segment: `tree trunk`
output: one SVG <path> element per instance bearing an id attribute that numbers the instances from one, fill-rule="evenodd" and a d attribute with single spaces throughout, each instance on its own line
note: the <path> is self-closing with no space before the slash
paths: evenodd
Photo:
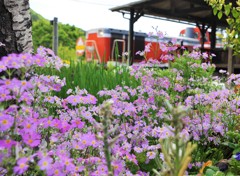
<path id="1" fill-rule="evenodd" d="M 32 34 L 32 25 L 30 13 L 29 0 L 0 0 L 0 57 L 5 56 L 10 53 L 16 53 L 29 52 L 29 53 L 33 51 Z"/>

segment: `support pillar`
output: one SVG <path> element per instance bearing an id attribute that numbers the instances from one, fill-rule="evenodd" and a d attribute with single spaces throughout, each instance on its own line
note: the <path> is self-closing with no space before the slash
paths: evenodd
<path id="1" fill-rule="evenodd" d="M 213 21 L 211 27 L 211 50 L 214 50 L 216 47 L 216 23 L 217 22 Z"/>
<path id="2" fill-rule="evenodd" d="M 54 17 L 54 19 L 50 21 L 50 24 L 53 25 L 53 43 L 52 48 L 56 56 L 58 53 L 58 18 Z"/>
<path id="3" fill-rule="evenodd" d="M 204 50 L 205 35 L 207 30 L 208 30 L 209 27 L 204 24 L 206 23 L 202 23 L 202 26 L 199 25 L 199 23 L 196 23 L 196 24 L 200 31 L 201 35 L 201 42 L 200 40 L 201 44 L 201 52 L 205 51 Z"/>
<path id="4" fill-rule="evenodd" d="M 143 17 L 143 12 L 137 12 L 135 15 L 135 12 L 133 8 L 131 9 L 130 10 L 129 28 L 128 43 L 128 61 L 129 65 L 132 65 L 133 64 L 133 60 L 135 55 L 134 50 L 133 37 L 134 39 L 134 24 L 142 15 Z"/>
<path id="5" fill-rule="evenodd" d="M 229 74 L 232 74 L 234 71 L 233 63 L 233 59 L 232 48 L 228 48 L 228 56 L 227 69 Z"/>
<path id="6" fill-rule="evenodd" d="M 128 43 L 128 59 L 129 65 L 132 65 L 133 63 L 134 54 L 133 51 L 133 44 L 134 28 L 134 9 L 131 9 L 130 12 L 129 27 Z"/>

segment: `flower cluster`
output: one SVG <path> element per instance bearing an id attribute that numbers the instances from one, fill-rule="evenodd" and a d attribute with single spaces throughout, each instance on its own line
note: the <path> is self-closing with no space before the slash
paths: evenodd
<path id="1" fill-rule="evenodd" d="M 105 134 L 101 111 L 105 102 L 113 102 L 109 110 L 114 118 L 108 121 L 108 133 L 107 140 L 110 146 L 108 151 L 111 155 L 111 165 L 114 175 L 143 176 L 149 175 L 154 166 L 150 163 L 157 159 L 164 160 L 159 140 L 173 137 L 174 126 L 172 124 L 173 117 L 168 108 L 164 105 L 163 100 L 167 99 L 172 104 L 191 109 L 191 113 L 182 117 L 184 125 L 179 135 L 183 140 L 191 140 L 204 146 L 219 145 L 228 129 L 234 123 L 229 123 L 231 118 L 239 115 L 239 101 L 232 90 L 205 87 L 212 80 L 207 77 L 199 78 L 188 73 L 189 70 L 193 72 L 197 70 L 205 73 L 210 65 L 206 64 L 199 64 L 190 55 L 185 63 L 190 69 L 183 70 L 176 68 L 165 70 L 154 69 L 153 67 L 161 62 L 154 60 L 142 64 L 131 66 L 130 75 L 142 82 L 136 88 L 125 86 L 117 86 L 111 90 L 104 89 L 98 92 L 98 96 L 103 99 L 103 103 L 99 102 L 97 98 L 86 90 L 82 90 L 77 87 L 67 91 L 67 97 L 59 97 L 52 93 L 60 91 L 67 81 L 56 76 L 32 74 L 25 74 L 21 77 L 3 77 L 0 81 L 0 173 L 6 173 L 6 175 L 19 175 L 23 174 L 30 175 L 37 172 L 44 175 L 109 175 L 103 139 Z M 24 54 L 11 54 L 3 58 L 0 62 L 0 72 L 11 73 L 12 70 L 32 69 L 38 67 L 52 67 L 59 69 L 63 66 L 62 62 L 51 50 L 40 47 L 36 55 Z M 146 171 L 145 165 L 152 168 Z M 135 172 L 132 167 L 139 168 Z M 238 79 L 237 76 L 231 79 Z"/>

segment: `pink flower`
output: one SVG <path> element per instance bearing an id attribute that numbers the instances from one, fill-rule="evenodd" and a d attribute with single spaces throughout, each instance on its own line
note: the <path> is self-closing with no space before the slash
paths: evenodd
<path id="1" fill-rule="evenodd" d="M 97 98 L 95 96 L 88 94 L 86 97 L 86 102 L 90 104 L 96 104 L 97 102 Z"/>
<path id="2" fill-rule="evenodd" d="M 209 57 L 207 52 L 206 52 L 202 53 L 202 55 L 203 59 L 207 59 Z"/>
<path id="3" fill-rule="evenodd" d="M 47 62 L 46 59 L 37 54 L 34 56 L 32 57 L 34 58 L 32 58 L 35 64 L 41 67 L 43 67 L 46 63 Z"/>
<path id="4" fill-rule="evenodd" d="M 6 148 L 10 149 L 12 146 L 16 144 L 16 141 L 14 141 L 10 139 L 6 139 L 4 140 L 0 140 L 0 148 L 3 148 L 1 147 Z"/>
<path id="5" fill-rule="evenodd" d="M 66 171 L 70 172 L 74 170 L 75 169 L 75 165 L 73 163 L 73 159 L 71 159 L 66 157 L 62 159 L 62 163 L 63 163 L 66 169 Z"/>
<path id="6" fill-rule="evenodd" d="M 40 134 L 35 133 L 31 133 L 27 134 L 29 133 L 22 135 L 23 139 L 24 142 L 31 147 L 35 147 L 39 145 L 41 141 L 40 142 L 41 138 Z"/>
<path id="7" fill-rule="evenodd" d="M 71 95 L 67 97 L 66 100 L 67 102 L 74 106 L 75 106 L 80 103 L 80 96 L 77 96 Z"/>
<path id="8" fill-rule="evenodd" d="M 53 119 L 51 125 L 50 126 L 54 128 L 61 129 L 62 123 L 61 125 L 61 120 L 57 119 Z"/>
<path id="9" fill-rule="evenodd" d="M 147 151 L 147 155 L 148 159 L 154 159 L 156 157 L 156 153 L 152 151 L 148 152 Z"/>
<path id="10" fill-rule="evenodd" d="M 90 145 L 94 147 L 98 147 L 98 143 L 94 134 L 88 134 L 89 145 Z"/>
<path id="11" fill-rule="evenodd" d="M 67 122 L 66 121 L 62 121 L 61 125 L 61 129 L 60 129 L 62 133 L 66 133 L 68 131 L 72 129 L 72 126 Z"/>
<path id="12" fill-rule="evenodd" d="M 123 175 L 121 174 L 124 170 L 124 162 L 120 160 L 116 160 L 118 161 L 114 161 L 113 160 L 112 165 L 114 171 L 114 175 Z"/>
<path id="13" fill-rule="evenodd" d="M 135 146 L 134 149 L 135 152 L 140 153 L 144 150 L 143 149 L 139 147 Z"/>
<path id="14" fill-rule="evenodd" d="M 49 118 L 44 118 L 42 122 L 43 122 L 43 126 L 44 128 L 48 128 L 48 127 L 52 126 L 53 121 L 53 117 L 51 116 L 47 117 Z"/>
<path id="15" fill-rule="evenodd" d="M 72 120 L 72 126 L 77 128 L 82 129 L 84 127 L 85 123 L 86 122 L 82 122 L 81 119 L 76 119 Z"/>
<path id="16" fill-rule="evenodd" d="M 89 140 L 89 135 L 87 134 L 83 134 L 81 138 L 80 139 L 80 148 L 83 149 L 87 147 L 91 144 Z"/>
<path id="17" fill-rule="evenodd" d="M 22 174 L 28 169 L 29 165 L 27 164 L 28 160 L 28 158 L 24 157 L 22 158 L 20 158 L 17 162 L 17 166 L 14 167 L 14 173 L 17 174 L 21 175 Z"/>
<path id="18" fill-rule="evenodd" d="M 38 124 L 39 123 L 34 122 L 35 119 L 31 118 L 24 120 L 21 125 L 23 126 L 23 127 L 24 132 L 33 133 L 31 132 L 36 132 Z"/>
<path id="19" fill-rule="evenodd" d="M 54 165 L 53 163 L 51 169 L 47 170 L 47 175 L 54 176 L 66 176 L 67 174 L 63 172 L 63 164 L 59 162 L 55 162 Z"/>
<path id="20" fill-rule="evenodd" d="M 12 55 L 9 55 L 8 59 L 9 57 L 9 59 L 7 63 L 8 65 L 7 64 L 8 68 L 13 68 L 18 69 L 22 67 L 23 65 L 20 60 L 20 59 L 16 57 L 18 56 L 14 54 L 10 54 Z"/>
<path id="21" fill-rule="evenodd" d="M 0 87 L 0 102 L 5 101 L 7 101 L 11 99 L 13 97 L 10 95 L 10 91 L 9 90 L 2 87 Z"/>
<path id="22" fill-rule="evenodd" d="M 41 170 L 47 170 L 52 167 L 51 166 L 51 165 L 53 161 L 53 159 L 47 156 L 48 157 L 45 157 L 39 160 L 38 165 L 39 166 Z"/>
<path id="23" fill-rule="evenodd" d="M 0 61 L 0 72 L 7 70 L 6 64 L 5 66 L 4 63 Z"/>
<path id="24" fill-rule="evenodd" d="M 13 125 L 14 121 L 14 117 L 11 116 L 6 114 L 0 113 L 0 131 L 3 132 L 9 129 L 11 129 L 9 128 Z"/>
<path id="25" fill-rule="evenodd" d="M 31 104 L 34 99 L 34 98 L 31 93 L 27 92 L 24 92 L 19 99 L 19 102 L 23 101 L 24 102 L 28 105 L 32 105 Z"/>
<path id="26" fill-rule="evenodd" d="M 167 46 L 163 43 L 160 42 L 159 45 L 160 49 L 164 52 L 168 51 L 168 50 Z"/>
<path id="27" fill-rule="evenodd" d="M 100 165 L 97 167 L 97 171 L 94 172 L 94 176 L 95 174 L 98 175 L 96 174 L 101 175 L 107 175 L 108 170 L 106 165 Z"/>

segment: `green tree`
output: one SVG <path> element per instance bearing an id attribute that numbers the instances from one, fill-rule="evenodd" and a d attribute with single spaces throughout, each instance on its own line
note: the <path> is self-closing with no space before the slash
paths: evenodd
<path id="1" fill-rule="evenodd" d="M 71 25 L 67 24 L 58 23 L 59 49 L 63 50 L 64 52 L 59 51 L 59 56 L 63 59 L 67 60 L 71 59 L 76 58 L 75 50 L 76 44 L 76 40 L 80 37 L 85 37 L 85 31 L 81 29 Z M 52 46 L 53 40 L 52 42 L 53 34 L 53 26 L 51 25 L 49 20 L 47 20 L 32 10 L 31 9 L 32 22 L 33 20 L 32 27 L 32 32 L 34 49 L 36 50 L 39 46 L 43 46 L 48 48 L 52 48 Z"/>
<path id="2" fill-rule="evenodd" d="M 229 26 L 226 29 L 227 36 L 226 40 L 227 44 L 228 47 L 232 48 L 235 54 L 240 54 L 240 10 L 240 0 L 232 1 L 225 2 L 225 0 L 205 0 L 213 9 L 214 16 L 215 15 L 217 15 L 219 19 L 223 18 L 223 14 L 224 16 L 225 14 L 226 20 Z"/>

